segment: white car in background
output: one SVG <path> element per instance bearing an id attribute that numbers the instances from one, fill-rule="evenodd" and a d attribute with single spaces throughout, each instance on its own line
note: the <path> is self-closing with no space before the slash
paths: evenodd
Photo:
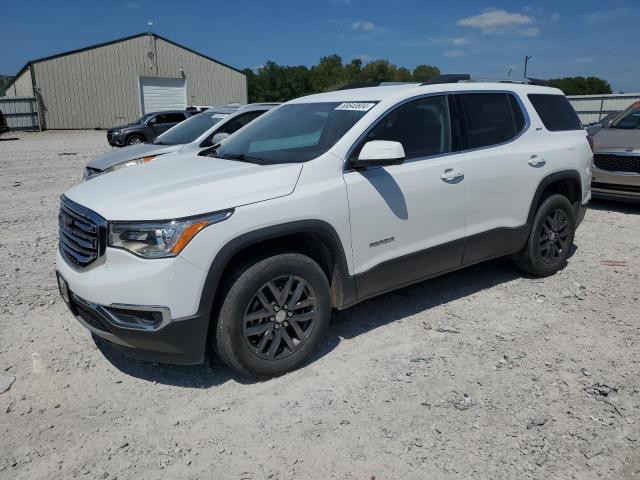
<path id="1" fill-rule="evenodd" d="M 213 108 L 195 115 L 173 127 L 159 136 L 151 142 L 137 144 L 113 150 L 92 160 L 87 164 L 83 173 L 83 180 L 89 180 L 97 176 L 123 168 L 151 161 L 159 156 L 180 151 L 182 153 L 197 151 L 212 146 L 235 132 L 278 104 L 274 103 L 257 103 L 241 106 L 236 104 Z"/>

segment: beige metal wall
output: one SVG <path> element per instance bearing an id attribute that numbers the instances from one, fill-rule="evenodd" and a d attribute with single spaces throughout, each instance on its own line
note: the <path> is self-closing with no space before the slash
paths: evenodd
<path id="1" fill-rule="evenodd" d="M 106 128 L 131 121 L 140 116 L 139 76 L 152 76 L 180 78 L 182 66 L 186 81 L 188 103 L 200 105 L 216 105 L 233 102 L 247 103 L 246 78 L 243 74 L 153 36 L 151 44 L 147 35 L 139 37 L 39 62 L 33 65 L 37 89 L 41 92 L 47 129 L 59 129 Z M 150 60 L 148 54 L 151 50 L 154 54 L 155 61 Z"/>
<path id="2" fill-rule="evenodd" d="M 12 85 L 6 91 L 5 95 L 9 97 L 30 97 L 34 95 L 30 71 L 28 67 L 20 76 L 16 78 Z"/>

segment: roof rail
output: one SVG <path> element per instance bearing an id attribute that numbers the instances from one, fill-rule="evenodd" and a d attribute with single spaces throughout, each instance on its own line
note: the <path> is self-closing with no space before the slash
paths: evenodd
<path id="1" fill-rule="evenodd" d="M 529 78 L 526 78 L 527 82 L 528 83 L 532 85 L 545 86 L 549 86 L 548 82 L 547 80 L 532 78 L 527 77 Z"/>
<path id="2" fill-rule="evenodd" d="M 421 86 L 426 85 L 432 85 L 450 83 L 456 83 L 462 81 L 470 81 L 471 79 L 470 74 L 443 74 L 432 78 L 420 84 Z"/>
<path id="3" fill-rule="evenodd" d="M 547 80 L 531 78 L 515 79 L 505 78 L 507 79 L 485 78 L 473 78 L 468 74 L 443 74 L 422 83 L 421 85 L 432 85 L 449 83 L 468 82 L 494 82 L 501 83 L 524 84 L 543 86 L 548 86 Z"/>
<path id="4" fill-rule="evenodd" d="M 343 90 L 347 90 L 361 88 L 374 87 L 378 86 L 382 83 L 380 82 L 353 82 L 355 83 L 347 84 L 342 86 L 337 89 L 339 91 Z"/>
<path id="5" fill-rule="evenodd" d="M 383 81 L 377 81 L 375 82 L 357 82 L 349 84 L 344 85 L 337 89 L 338 91 L 342 90 L 346 90 L 371 87 L 384 86 L 412 85 L 419 85 L 419 82 L 405 82 Z"/>

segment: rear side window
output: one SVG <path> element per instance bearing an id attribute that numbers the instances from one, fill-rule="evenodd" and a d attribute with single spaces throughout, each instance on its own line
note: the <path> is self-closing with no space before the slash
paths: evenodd
<path id="1" fill-rule="evenodd" d="M 528 97 L 542 121 L 547 130 L 552 131 L 559 131 L 582 130 L 582 126 L 578 117 L 573 108 L 565 96 L 561 95 L 545 94 L 529 94 Z"/>
<path id="2" fill-rule="evenodd" d="M 460 108 L 463 113 L 463 122 L 467 148 L 470 149 L 500 144 L 511 140 L 521 133 L 525 125 L 525 119 L 522 111 L 515 97 L 508 93 L 498 92 L 494 93 L 470 93 L 456 94 Z"/>

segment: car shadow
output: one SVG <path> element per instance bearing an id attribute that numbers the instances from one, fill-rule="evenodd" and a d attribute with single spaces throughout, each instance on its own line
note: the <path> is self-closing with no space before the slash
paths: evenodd
<path id="1" fill-rule="evenodd" d="M 403 288 L 368 300 L 348 309 L 335 313 L 325 338 L 321 345 L 301 368 L 314 362 L 327 355 L 345 339 L 351 339 L 393 322 L 400 320 L 513 280 L 523 277 L 510 260 L 503 258 L 486 262 Z M 258 382 L 242 376 L 223 364 L 213 355 L 209 354 L 204 364 L 193 366 L 180 366 L 155 363 L 134 359 L 125 355 L 107 341 L 94 337 L 98 349 L 113 366 L 125 374 L 150 382 L 181 387 L 206 389 L 232 381 L 242 384 L 250 384 Z M 577 250 L 574 245 L 571 255 Z"/>
<path id="2" fill-rule="evenodd" d="M 245 384 L 255 383 L 255 381 L 242 376 L 223 364 L 212 355 L 208 355 L 204 363 L 200 365 L 187 366 L 164 364 L 135 359 L 126 355 L 106 340 L 93 336 L 94 341 L 97 347 L 106 359 L 116 368 L 127 375 L 150 382 L 187 388 L 195 388 L 204 389 L 221 385 L 229 381 Z"/>
<path id="3" fill-rule="evenodd" d="M 21 139 L 18 137 L 0 137 L 0 141 L 15 141 Z"/>
<path id="4" fill-rule="evenodd" d="M 518 271 L 510 260 L 504 258 L 496 260 L 489 261 L 410 286 L 370 299 L 351 308 L 337 313 L 335 320 L 329 330 L 329 340 L 338 343 L 343 339 L 350 339 L 396 321 L 408 318 L 417 314 L 516 279 L 522 277 L 522 273 Z M 320 352 L 320 356 L 326 353 Z"/>
<path id="5" fill-rule="evenodd" d="M 390 209 L 397 218 L 404 220 L 408 220 L 408 211 L 406 201 L 403 193 L 393 176 L 388 173 L 384 168 L 374 168 L 360 172 L 360 173 L 375 189 L 387 204 Z"/>
<path id="6" fill-rule="evenodd" d="M 610 211 L 627 214 L 640 214 L 640 201 L 636 202 L 630 201 L 619 201 L 599 199 L 592 199 L 589 203 L 589 209 L 610 212 Z"/>

